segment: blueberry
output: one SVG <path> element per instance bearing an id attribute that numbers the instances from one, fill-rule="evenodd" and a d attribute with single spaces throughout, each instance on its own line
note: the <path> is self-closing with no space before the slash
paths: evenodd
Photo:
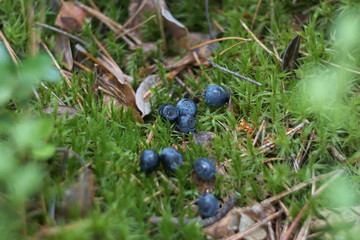
<path id="1" fill-rule="evenodd" d="M 205 100 L 205 102 L 207 105 L 217 107 L 222 105 L 229 101 L 229 97 L 227 93 L 226 93 L 224 89 L 217 85 L 209 85 L 205 90 L 205 96 L 204 94 Z"/>
<path id="2" fill-rule="evenodd" d="M 160 162 L 159 157 L 159 156 L 155 151 L 151 150 L 144 150 L 140 157 L 140 167 L 143 172 L 147 174 L 149 174 L 155 170 L 159 165 Z"/>
<path id="3" fill-rule="evenodd" d="M 177 126 L 180 131 L 185 133 L 194 132 L 196 129 L 196 120 L 194 116 L 190 115 L 182 115 L 178 117 L 177 122 Z"/>
<path id="4" fill-rule="evenodd" d="M 160 156 L 160 160 L 166 170 L 175 171 L 176 168 L 181 166 L 183 162 L 183 158 L 180 153 L 173 148 L 166 148 L 161 152 Z"/>
<path id="5" fill-rule="evenodd" d="M 159 112 L 160 116 L 164 119 L 168 119 L 171 123 L 175 122 L 179 115 L 179 111 L 177 107 L 171 104 L 164 104 L 159 108 Z"/>
<path id="6" fill-rule="evenodd" d="M 199 158 L 195 161 L 194 165 L 194 169 L 197 174 L 201 179 L 208 180 L 212 178 L 216 173 L 216 168 L 214 163 L 210 160 L 206 158 Z"/>
<path id="7" fill-rule="evenodd" d="M 185 99 L 181 99 L 177 104 L 177 107 L 179 110 L 180 115 L 190 115 L 195 116 L 197 112 L 197 107 L 195 103 L 192 100 L 184 98 Z"/>
<path id="8" fill-rule="evenodd" d="M 209 193 L 205 193 L 200 196 L 198 200 L 198 206 L 200 214 L 204 217 L 210 217 L 216 215 L 219 208 L 219 204 L 217 199 L 211 194 Z"/>

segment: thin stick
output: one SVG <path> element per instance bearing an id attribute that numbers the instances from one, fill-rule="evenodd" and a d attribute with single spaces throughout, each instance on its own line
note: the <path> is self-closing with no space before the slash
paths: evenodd
<path id="1" fill-rule="evenodd" d="M 161 173 L 163 172 L 157 171 L 157 174 L 166 182 L 167 182 L 168 185 L 174 189 L 174 193 L 177 194 L 179 193 L 179 188 L 167 178 L 164 176 L 165 175 Z"/>
<path id="2" fill-rule="evenodd" d="M 206 19 L 208 24 L 209 30 L 210 39 L 213 40 L 215 38 L 212 31 L 212 26 L 210 21 L 209 12 L 209 1 L 207 0 L 205 0 L 205 7 Z"/>
<path id="3" fill-rule="evenodd" d="M 297 126 L 286 133 L 287 136 L 289 136 L 298 131 L 302 128 L 307 124 L 309 124 L 309 121 L 308 120 L 304 120 L 302 123 Z M 274 147 L 275 145 L 275 143 L 271 142 L 268 143 L 259 147 L 261 153 L 263 153 L 269 150 L 266 149 L 270 149 Z"/>
<path id="4" fill-rule="evenodd" d="M 116 40 L 123 37 L 133 31 L 140 27 L 149 21 L 156 17 L 156 15 L 153 15 L 149 17 L 149 18 L 142 22 L 132 28 L 127 30 L 122 33 L 118 31 L 116 34 L 118 35 L 115 37 L 115 41 Z"/>
<path id="5" fill-rule="evenodd" d="M 187 86 L 186 85 L 179 77 L 175 76 L 175 80 L 184 88 L 185 88 L 187 92 L 188 92 L 192 95 L 194 95 L 194 92 Z"/>
<path id="6" fill-rule="evenodd" d="M 287 231 L 282 239 L 282 240 L 286 240 L 290 239 L 292 233 L 300 221 L 305 212 L 310 205 L 310 201 L 308 201 L 303 207 L 294 220 Z M 312 195 L 312 199 L 316 198 L 318 196 L 334 181 L 344 173 L 344 170 L 339 170 L 329 181 L 324 184 L 313 194 Z"/>
<path id="7" fill-rule="evenodd" d="M 224 68 L 217 64 L 213 62 L 208 58 L 207 59 L 211 64 L 214 67 L 222 70 L 235 76 L 248 81 L 259 86 L 262 86 L 262 84 L 251 79 L 234 72 L 231 71 L 225 68 Z"/>
<path id="8" fill-rule="evenodd" d="M 308 185 L 321 180 L 325 179 L 329 177 L 343 172 L 343 170 L 338 170 L 312 178 L 306 181 L 294 186 L 289 189 L 291 190 L 286 190 L 276 195 L 262 201 L 261 204 L 270 204 L 288 195 L 305 187 Z"/>
<path id="9" fill-rule="evenodd" d="M 0 37 L 11 58 L 13 62 L 16 66 L 19 66 L 19 59 L 13 50 L 11 46 L 7 40 L 5 36 L 1 30 L 0 31 Z"/>
<path id="10" fill-rule="evenodd" d="M 270 236 L 270 240 L 275 240 L 275 235 L 274 231 L 272 227 L 272 223 L 270 221 L 267 223 L 269 235 Z"/>
<path id="11" fill-rule="evenodd" d="M 261 145 L 264 145 L 265 138 L 266 126 L 266 121 L 265 121 L 262 131 Z"/>
<path id="12" fill-rule="evenodd" d="M 136 11 L 123 25 L 123 26 L 119 28 L 118 32 L 115 34 L 118 34 L 126 28 L 126 26 L 130 24 L 135 18 L 144 7 L 148 0 L 144 0 Z"/>
<path id="13" fill-rule="evenodd" d="M 117 32 L 117 30 L 122 26 L 109 18 L 99 11 L 83 4 L 77 1 L 76 0 L 75 4 L 93 16 L 97 18 L 112 30 L 112 31 Z M 127 43 L 128 43 L 131 48 L 135 47 L 135 44 L 126 37 L 125 36 L 121 38 Z M 129 35 L 138 45 L 139 41 L 141 44 L 141 41 L 137 39 L 137 41 L 135 41 L 133 36 Z"/>
<path id="14" fill-rule="evenodd" d="M 253 146 L 255 146 L 259 136 L 260 136 L 260 133 L 264 126 L 266 122 L 266 117 L 263 117 L 263 119 L 258 131 L 253 142 Z"/>
<path id="15" fill-rule="evenodd" d="M 157 5 L 156 6 L 158 20 L 159 24 L 159 28 L 161 35 L 161 37 L 163 41 L 163 46 L 162 46 L 165 50 L 166 48 L 166 39 L 164 29 L 162 18 L 160 3 L 160 0 L 156 0 Z"/>
<path id="16" fill-rule="evenodd" d="M 64 35 L 88 47 L 89 45 L 88 43 L 76 36 L 65 31 L 60 29 L 43 23 L 37 22 L 34 23 L 37 25 L 43 27 L 56 32 L 60 34 Z"/>
<path id="17" fill-rule="evenodd" d="M 221 52 L 220 55 L 222 55 L 226 52 L 234 47 L 246 42 L 249 42 L 249 40 L 244 40 L 246 41 L 242 41 L 235 44 L 229 47 Z"/>
<path id="18" fill-rule="evenodd" d="M 326 144 L 326 145 L 328 149 L 328 150 L 332 156 L 336 158 L 338 161 L 342 162 L 346 162 L 347 160 L 336 148 L 329 143 Z M 314 139 L 318 139 L 320 138 L 316 135 L 314 135 Z"/>
<path id="19" fill-rule="evenodd" d="M 245 29 L 249 32 L 252 37 L 264 50 L 270 54 L 275 56 L 276 57 L 276 55 L 263 44 L 255 35 L 247 26 L 240 18 L 240 22 Z M 281 63 L 282 61 L 282 59 L 281 58 L 277 58 Z"/>
<path id="20" fill-rule="evenodd" d="M 275 56 L 276 54 L 277 59 L 281 59 L 281 57 L 279 55 L 277 50 L 276 49 L 275 45 L 273 41 L 271 41 L 270 44 L 272 45 Z"/>
<path id="21" fill-rule="evenodd" d="M 258 229 L 260 227 L 266 224 L 267 224 L 267 222 L 271 221 L 276 218 L 280 216 L 283 212 L 284 211 L 280 210 L 271 215 L 259 222 L 251 226 L 251 227 L 244 231 L 231 236 L 231 237 L 224 239 L 227 240 L 236 240 L 241 239 L 246 236 L 252 233 Z"/>
<path id="22" fill-rule="evenodd" d="M 259 0 L 257 5 L 256 10 L 252 21 L 251 28 L 252 31 L 253 27 L 255 20 L 257 16 L 258 11 L 261 3 L 261 0 Z"/>
<path id="23" fill-rule="evenodd" d="M 251 39 L 247 39 L 240 37 L 223 37 L 225 38 L 221 38 L 208 41 L 199 44 L 189 48 L 189 50 L 193 50 L 201 47 L 212 43 L 221 41 L 226 40 L 236 40 L 251 41 Z"/>

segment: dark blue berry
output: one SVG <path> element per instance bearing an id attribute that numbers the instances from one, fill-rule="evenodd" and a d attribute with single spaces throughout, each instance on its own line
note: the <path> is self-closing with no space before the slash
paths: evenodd
<path id="1" fill-rule="evenodd" d="M 212 178 L 216 173 L 216 167 L 214 163 L 210 160 L 206 158 L 199 158 L 195 161 L 194 165 L 194 169 L 197 174 L 201 179 L 208 180 Z"/>
<path id="2" fill-rule="evenodd" d="M 221 106 L 227 102 L 229 101 L 229 97 L 227 93 L 226 93 L 224 89 L 217 85 L 208 85 L 210 86 L 206 87 L 204 96 L 205 100 L 205 102 L 207 105 L 216 107 Z"/>
<path id="3" fill-rule="evenodd" d="M 208 193 L 201 195 L 198 200 L 198 206 L 200 214 L 204 217 L 211 217 L 217 214 L 218 208 L 219 210 L 219 205 L 218 201 L 212 194 Z"/>
<path id="4" fill-rule="evenodd" d="M 183 162 L 183 158 L 180 153 L 173 148 L 166 148 L 161 152 L 160 156 L 160 160 L 166 170 L 175 171 L 177 167 L 179 167 L 181 166 Z"/>
<path id="5" fill-rule="evenodd" d="M 182 99 L 177 103 L 177 107 L 179 110 L 180 115 L 190 115 L 195 116 L 197 112 L 197 107 L 195 103 L 192 100 L 188 99 L 184 98 L 186 99 Z"/>
<path id="6" fill-rule="evenodd" d="M 190 115 L 182 115 L 178 117 L 177 122 L 177 126 L 180 131 L 185 133 L 194 132 L 196 129 L 196 120 L 194 116 Z"/>
<path id="7" fill-rule="evenodd" d="M 159 108 L 159 112 L 160 116 L 164 119 L 167 119 L 172 123 L 176 121 L 179 115 L 179 111 L 177 107 L 171 104 L 164 104 Z"/>
<path id="8" fill-rule="evenodd" d="M 144 150 L 140 157 L 140 167 L 143 172 L 147 174 L 149 174 L 154 171 L 158 167 L 160 162 L 159 157 L 159 156 L 155 151 L 151 150 Z"/>

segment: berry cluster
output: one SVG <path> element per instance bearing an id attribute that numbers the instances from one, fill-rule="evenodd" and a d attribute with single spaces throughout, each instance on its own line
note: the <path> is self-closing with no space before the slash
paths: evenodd
<path id="1" fill-rule="evenodd" d="M 185 133 L 194 132 L 196 129 L 196 121 L 195 117 L 197 113 L 197 107 L 195 103 L 190 99 L 184 98 L 179 101 L 176 106 L 170 104 L 166 104 L 162 105 L 159 109 L 159 115 L 164 119 L 168 119 L 172 123 L 176 122 L 177 127 L 180 131 Z M 226 93 L 224 89 L 217 85 L 209 85 L 205 90 L 204 98 L 207 105 L 217 107 L 221 106 L 229 101 L 229 97 L 227 93 Z"/>
<path id="2" fill-rule="evenodd" d="M 196 121 L 195 117 L 197 113 L 197 106 L 192 100 L 185 98 L 179 101 L 176 106 L 169 104 L 162 105 L 159 109 L 159 113 L 162 118 L 169 120 L 170 123 L 176 123 L 177 128 L 182 132 L 187 133 L 196 131 Z M 160 156 L 154 150 L 145 150 L 140 157 L 140 168 L 145 174 L 149 174 L 155 170 L 162 163 L 165 170 L 174 171 L 183 164 L 183 158 L 179 152 L 173 148 L 166 148 L 161 152 Z M 205 90 L 205 92 L 203 96 L 207 105 L 215 107 L 221 106 L 229 101 L 229 97 L 223 88 L 217 85 L 209 85 Z M 215 196 L 206 192 L 199 197 L 198 202 L 199 213 L 204 217 L 210 217 L 216 215 L 219 209 L 219 203 Z M 210 180 L 216 175 L 216 166 L 212 161 L 206 158 L 198 158 L 194 163 L 194 170 L 198 176 L 200 178 L 204 180 Z"/>

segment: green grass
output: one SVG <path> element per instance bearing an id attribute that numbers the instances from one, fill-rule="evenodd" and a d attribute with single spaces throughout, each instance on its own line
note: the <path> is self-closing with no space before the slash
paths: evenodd
<path id="1" fill-rule="evenodd" d="M 234 40 L 220 42 L 213 58 L 218 64 L 262 83 L 259 87 L 214 68 L 192 69 L 199 76 L 196 83 L 192 78 L 183 79 L 196 95 L 200 95 L 209 83 L 208 75 L 215 84 L 231 89 L 233 106 L 232 112 L 225 107 L 211 108 L 198 98 L 197 130 L 216 133 L 210 149 L 194 144 L 192 136 L 179 133 L 167 122 L 161 122 L 156 110 L 164 103 L 175 103 L 184 96 L 192 97 L 174 81 L 166 82 L 163 77 L 167 72 L 160 60 L 158 74 L 163 78 L 163 88 L 153 90 L 154 96 L 151 101 L 153 112 L 144 119 L 145 123 L 138 123 L 131 112 L 113 106 L 109 109 L 103 106 L 101 99 L 91 94 L 92 74 L 78 72 L 71 77 L 72 90 L 62 78 L 55 82 L 45 82 L 49 90 L 39 87 L 38 80 L 60 78 L 49 65 L 52 61 L 42 58 L 31 58 L 29 49 L 30 33 L 27 23 L 33 1 L 6 1 L 0 5 L 0 27 L 14 50 L 23 61 L 23 67 L 17 68 L 7 60 L 0 59 L 0 69 L 5 74 L 0 93 L 0 150 L 0 217 L 3 239 L 22 239 L 36 235 L 41 227 L 48 228 L 69 225 L 75 227 L 44 238 L 47 239 L 204 239 L 205 235 L 197 223 L 172 225 L 170 217 L 193 218 L 197 216 L 189 207 L 201 194 L 190 177 L 194 161 L 199 157 L 214 157 L 220 162 L 231 161 L 226 175 L 217 177 L 213 194 L 220 200 L 230 195 L 239 196 L 238 206 L 244 207 L 263 200 L 312 177 L 312 170 L 318 175 L 345 167 L 347 174 L 310 206 L 314 213 L 328 206 L 359 205 L 359 168 L 354 162 L 359 158 L 360 134 L 358 130 L 360 116 L 359 75 L 325 64 L 322 59 L 355 69 L 360 69 L 359 34 L 350 30 L 354 35 L 335 34 L 338 18 L 360 10 L 360 4 L 345 0 L 332 5 L 321 0 L 321 5 L 309 13 L 309 22 L 300 33 L 302 39 L 299 49 L 310 54 L 299 58 L 299 67 L 293 76 L 283 72 L 275 56 L 270 55 L 254 41 L 239 45 L 220 56 L 220 52 L 238 42 Z M 272 49 L 270 41 L 274 42 L 281 57 L 295 32 L 290 29 L 292 14 L 309 8 L 319 1 L 299 1 L 296 8 L 288 1 L 274 1 L 274 9 L 269 8 L 271 1 L 262 1 L 254 27 L 254 33 L 261 36 L 268 48 Z M 71 148 L 90 164 L 97 186 L 94 206 L 83 217 L 76 211 L 69 216 L 63 216 L 61 205 L 65 190 L 77 181 L 82 165 L 72 156 L 65 162 L 61 153 L 54 153 L 54 148 Z M 146 55 L 139 49 L 132 52 L 122 40 L 114 41 L 114 35 L 94 19 L 86 25 L 81 37 L 91 44 L 89 51 L 95 55 L 98 49 L 91 39 L 90 32 L 108 45 L 107 49 L 125 73 L 134 76 L 134 90 L 141 83 L 139 69 L 145 66 Z M 258 1 L 243 1 L 210 1 L 210 16 L 227 29 L 223 36 L 251 37 L 238 20 L 243 19 L 249 27 Z M 180 190 L 178 194 L 156 173 L 147 176 L 140 172 L 139 157 L 144 149 L 154 149 L 158 152 L 174 144 L 178 146 L 184 158 L 184 164 L 180 170 L 172 174 L 165 174 Z M 192 31 L 208 33 L 203 1 L 169 1 L 169 11 Z M 261 154 L 252 145 L 250 136 L 246 132 L 238 130 L 240 121 L 244 120 L 257 131 L 264 116 L 267 117 L 266 132 L 275 136 L 276 148 L 271 154 Z M 83 110 L 71 120 L 43 113 L 42 107 L 57 104 L 49 89 L 67 104 L 79 109 L 77 92 L 83 96 Z M 103 13 L 122 24 L 127 18 L 127 1 L 94 1 Z M 282 199 L 294 218 L 311 196 L 311 188 L 305 188 Z M 293 169 L 291 154 L 297 155 L 313 128 L 320 139 L 314 140 L 306 162 L 297 173 Z M 46 18 L 46 24 L 53 25 L 57 13 L 41 3 L 35 14 L 35 20 Z M 295 137 L 287 139 L 285 124 L 294 127 L 306 119 L 311 122 Z M 327 151 L 327 144 L 334 145 L 349 161 L 341 164 Z M 40 38 L 50 46 L 54 45 L 54 32 L 43 29 Z M 281 157 L 289 160 L 273 163 L 272 170 L 261 161 L 270 157 Z M 143 29 L 149 36 L 160 31 L 154 21 Z M 154 215 L 163 216 L 164 220 L 157 226 L 151 225 L 147 220 Z M 49 209 L 55 197 L 56 221 L 49 217 Z M 40 96 L 40 101 L 32 95 L 31 86 L 36 86 Z M 151 142 L 145 142 L 150 131 L 155 135 Z M 188 141 L 185 152 L 181 148 L 182 140 Z M 161 189 L 162 193 L 143 201 Z M 163 53 L 150 53 L 156 58 Z M 284 91 L 281 81 L 287 82 Z M 220 9 L 224 14 L 218 14 L 215 9 Z M 248 157 L 239 157 L 245 152 Z"/>

